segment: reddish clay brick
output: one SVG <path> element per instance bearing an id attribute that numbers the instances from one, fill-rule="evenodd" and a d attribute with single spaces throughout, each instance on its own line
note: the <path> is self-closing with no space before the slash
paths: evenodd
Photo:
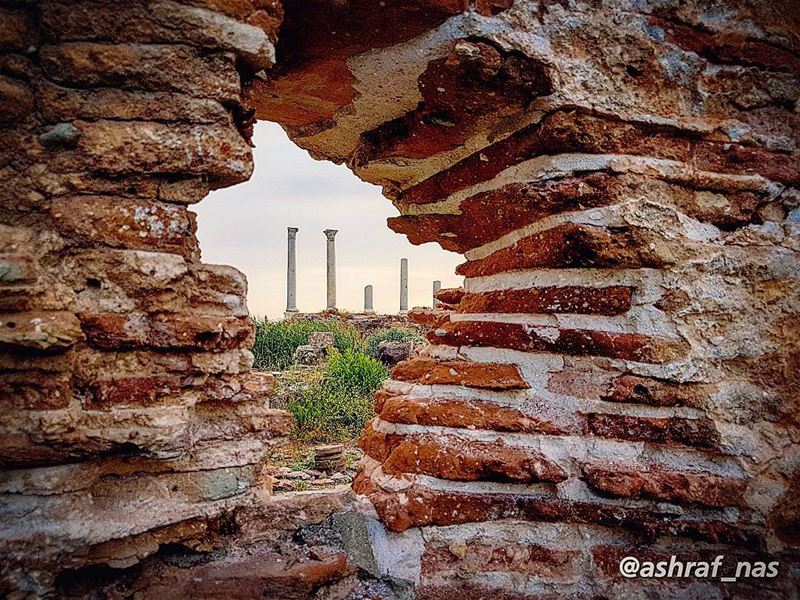
<path id="1" fill-rule="evenodd" d="M 696 163 L 697 168 L 714 168 L 723 172 L 738 173 L 745 167 L 751 172 L 774 178 L 779 181 L 792 182 L 798 177 L 797 159 L 790 155 L 749 147 L 739 144 L 699 141 L 695 134 L 677 130 L 668 126 L 640 123 L 627 123 L 614 118 L 573 112 L 556 112 L 540 123 L 533 124 L 464 159 L 449 169 L 440 172 L 405 191 L 400 201 L 411 204 L 432 203 L 479 182 L 490 180 L 506 168 L 537 156 L 570 152 L 596 154 L 619 153 Z"/>
<path id="2" fill-rule="evenodd" d="M 454 437 L 404 436 L 377 432 L 372 426 L 368 426 L 360 441 L 361 447 L 373 458 L 381 461 L 384 472 L 388 474 L 419 473 L 452 480 L 474 481 L 559 482 L 567 478 L 565 470 L 536 450 L 507 446 L 500 440 L 494 443 L 469 441 Z"/>
<path id="3" fill-rule="evenodd" d="M 437 327 L 449 320 L 450 315 L 450 311 L 438 309 L 418 308 L 408 311 L 408 316 L 412 321 L 430 329 Z"/>
<path id="4" fill-rule="evenodd" d="M 663 468 L 640 466 L 635 468 L 619 464 L 585 464 L 583 468 L 584 479 L 593 487 L 603 492 L 626 498 L 648 498 L 662 501 L 693 504 L 715 507 L 742 506 L 744 493 L 747 487 L 747 479 L 740 477 L 724 477 L 705 472 L 668 470 Z"/>
<path id="5" fill-rule="evenodd" d="M 417 485 L 404 489 L 401 494 L 380 489 L 363 472 L 353 483 L 355 492 L 367 495 L 373 503 L 386 526 L 392 531 L 401 532 L 412 526 L 445 525 L 515 518 L 534 521 L 580 523 L 589 523 L 626 529 L 643 534 L 646 539 L 653 540 L 662 535 L 680 536 L 686 538 L 758 549 L 763 549 L 765 542 L 758 530 L 747 525 L 720 520 L 715 512 L 700 516 L 687 516 L 663 512 L 654 507 L 628 507 L 620 505 L 594 502 L 565 500 L 551 495 L 533 495 L 445 491 L 437 491 Z"/>
<path id="6" fill-rule="evenodd" d="M 531 352 L 547 352 L 574 355 L 591 355 L 630 360 L 659 363 L 674 360 L 685 354 L 686 348 L 679 343 L 638 334 L 566 329 L 550 330 L 546 328 L 530 328 L 514 323 L 460 321 L 446 324 L 427 335 L 430 343 L 457 346 L 468 345 L 482 347 L 496 347 Z"/>
<path id="7" fill-rule="evenodd" d="M 500 290 L 490 292 L 466 294 L 459 304 L 458 313 L 568 313 L 614 315 L 621 314 L 631 309 L 632 288 L 624 286 L 611 286 L 599 288 L 574 286 Z"/>
<path id="8" fill-rule="evenodd" d="M 195 216 L 184 207 L 154 201 L 125 199 L 106 196 L 71 196 L 57 199 L 51 203 L 50 210 L 54 225 L 63 236 L 85 243 L 92 243 L 121 248 L 142 249 L 186 254 L 194 251 Z"/>
<path id="9" fill-rule="evenodd" d="M 492 389 L 525 389 L 529 387 L 522 378 L 516 365 L 510 364 L 484 363 L 474 363 L 463 361 L 439 361 L 423 358 L 416 358 L 398 364 L 391 373 L 391 377 L 396 380 L 412 382 L 428 385 L 459 385 L 469 387 Z"/>
<path id="10" fill-rule="evenodd" d="M 434 399 L 390 395 L 381 399 L 380 408 L 376 405 L 376 410 L 383 421 L 399 423 L 462 428 L 471 428 L 498 431 L 533 433 L 541 433 L 552 435 L 584 432 L 580 426 L 575 430 L 568 430 L 561 426 L 533 415 L 528 415 L 518 410 L 491 403 L 474 400 Z"/>
<path id="11" fill-rule="evenodd" d="M 562 371 L 552 373 L 547 384 L 547 389 L 552 392 L 592 400 L 660 406 L 685 406 L 695 408 L 702 408 L 708 399 L 716 390 L 716 386 L 699 383 L 684 383 L 678 384 L 653 378 L 631 375 L 623 375 L 597 370 L 567 368 Z"/>
<path id="12" fill-rule="evenodd" d="M 589 413 L 587 417 L 589 433 L 601 437 L 667 444 L 682 444 L 701 447 L 715 447 L 719 442 L 719 437 L 712 422 L 707 419 L 688 419 L 677 417 L 660 418 L 598 413 Z"/>
<path id="13" fill-rule="evenodd" d="M 485 276 L 511 270 L 542 268 L 660 268 L 666 265 L 666 261 L 652 246 L 655 239 L 652 234 L 630 228 L 612 231 L 605 228 L 573 223 L 569 223 L 554 227 L 519 240 L 511 246 L 498 250 L 484 258 L 466 262 L 458 266 L 457 273 L 469 277 Z"/>
<path id="14" fill-rule="evenodd" d="M 756 66 L 779 71 L 788 71 L 800 75 L 800 57 L 781 47 L 729 31 L 723 33 L 704 30 L 677 22 L 657 17 L 650 17 L 649 23 L 664 30 L 668 41 L 707 59 L 712 63 Z"/>
<path id="15" fill-rule="evenodd" d="M 254 327 L 249 317 L 219 317 L 199 315 L 168 314 L 154 315 L 128 315 L 112 313 L 85 313 L 79 315 L 83 331 L 90 345 L 100 349 L 111 350 L 147 347 L 162 349 L 189 349 L 209 351 L 222 351 L 240 347 L 250 343 L 254 332 Z"/>
<path id="16" fill-rule="evenodd" d="M 457 306 L 464 294 L 464 290 L 462 286 L 457 288 L 444 288 L 437 291 L 434 295 L 437 300 L 445 304 Z"/>
<path id="17" fill-rule="evenodd" d="M 565 212 L 613 204 L 619 202 L 624 186 L 618 177 L 602 173 L 593 173 L 579 177 L 567 177 L 563 179 L 509 184 L 493 190 L 477 194 L 461 201 L 458 214 L 409 215 L 390 218 L 388 222 L 390 228 L 399 233 L 407 235 L 411 243 L 418 244 L 435 241 L 448 250 L 462 252 L 497 239 L 504 235 L 548 216 Z M 483 223 L 483 227 L 474 227 L 475 222 Z"/>

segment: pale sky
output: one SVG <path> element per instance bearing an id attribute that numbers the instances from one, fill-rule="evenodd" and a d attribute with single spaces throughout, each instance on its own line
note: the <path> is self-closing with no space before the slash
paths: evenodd
<path id="1" fill-rule="evenodd" d="M 282 318 L 286 300 L 287 226 L 297 227 L 297 304 L 301 312 L 315 312 L 326 308 L 326 266 L 324 229 L 339 229 L 336 239 L 337 265 L 337 306 L 355 313 L 363 308 L 363 287 L 373 284 L 375 311 L 381 313 L 396 313 L 399 308 L 399 273 L 401 256 L 409 259 L 409 306 L 430 306 L 432 302 L 432 281 L 439 278 L 443 287 L 460 286 L 464 280 L 453 272 L 463 258 L 432 243 L 413 247 L 406 237 L 389 230 L 385 218 L 399 214 L 391 202 L 382 196 L 379 187 L 362 182 L 345 167 L 312 159 L 306 152 L 293 144 L 277 124 L 261 121 L 255 126 L 254 144 L 255 171 L 251 179 L 243 184 L 215 191 L 192 209 L 197 213 L 198 233 L 203 262 L 232 265 L 245 273 L 249 282 L 248 303 L 251 314 Z"/>

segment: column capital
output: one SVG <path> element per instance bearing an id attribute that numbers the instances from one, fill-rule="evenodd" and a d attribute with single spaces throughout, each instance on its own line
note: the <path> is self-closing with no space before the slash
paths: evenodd
<path id="1" fill-rule="evenodd" d="M 333 241 L 335 236 L 338 232 L 338 230 L 331 229 L 327 229 L 322 232 L 326 235 L 326 236 L 328 240 Z"/>
<path id="2" fill-rule="evenodd" d="M 291 237 L 295 237 L 300 228 L 295 227 L 287 227 L 287 232 L 290 238 Z"/>

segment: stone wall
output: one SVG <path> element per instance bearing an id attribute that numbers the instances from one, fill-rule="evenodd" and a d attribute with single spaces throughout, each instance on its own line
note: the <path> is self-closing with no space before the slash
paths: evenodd
<path id="1" fill-rule="evenodd" d="M 0 193 L 0 455 L 1 531 L 4 587 L 38 593 L 52 586 L 54 573 L 91 564 L 127 567 L 168 542 L 200 547 L 219 532 L 232 511 L 270 493 L 269 479 L 262 476 L 264 452 L 290 430 L 290 416 L 269 407 L 272 377 L 250 372 L 253 329 L 246 307 L 246 278 L 234 268 L 200 263 L 191 204 L 201 200 L 211 189 L 247 180 L 253 168 L 249 136 L 253 115 L 240 101 L 241 82 L 273 65 L 275 35 L 281 14 L 278 3 L 141 1 L 125 2 L 3 2 L 0 15 L 0 171 L 3 183 Z"/>
<path id="2" fill-rule="evenodd" d="M 224 527 L 222 517 L 259 498 L 268 507 L 269 482 L 259 478 L 264 448 L 287 431 L 286 415 L 268 408 L 269 380 L 248 372 L 251 331 L 244 304 L 245 279 L 232 269 L 199 264 L 189 205 L 212 188 L 245 180 L 250 174 L 249 130 L 253 117 L 281 122 L 295 142 L 316 157 L 346 163 L 361 178 L 381 185 L 400 211 L 388 224 L 416 244 L 432 241 L 464 254 L 465 289 L 441 292 L 442 309 L 411 315 L 430 325 L 428 354 L 398 367 L 376 399 L 377 416 L 361 439 L 368 456 L 355 486 L 363 515 L 374 509 L 388 531 L 373 535 L 376 570 L 391 580 L 411 582 L 420 598 L 447 598 L 467 590 L 474 597 L 787 597 L 797 583 L 798 505 L 798 287 L 800 28 L 792 2 L 624 0 L 594 2 L 415 0 L 411 2 L 210 0 L 119 2 L 11 2 L 0 21 L 2 118 L 3 327 L 3 532 L 6 585 L 45 588 L 53 572 L 99 562 L 122 568 L 170 543 L 203 548 L 203 530 Z M 617 572 L 621 556 L 645 558 L 725 556 L 781 560 L 778 579 L 731 584 L 712 580 L 625 580 Z"/>

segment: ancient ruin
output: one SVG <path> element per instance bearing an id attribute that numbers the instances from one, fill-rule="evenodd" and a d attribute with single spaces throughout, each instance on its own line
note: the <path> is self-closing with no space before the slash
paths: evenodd
<path id="1" fill-rule="evenodd" d="M 2 0 L 0 11 L 0 403 L 2 594 L 17 597 L 253 598 L 340 597 L 358 593 L 390 598 L 792 598 L 798 582 L 800 432 L 798 428 L 800 184 L 800 12 L 794 0 L 385 0 Z M 361 438 L 367 457 L 353 486 L 332 498 L 272 496 L 263 456 L 290 431 L 288 414 L 270 407 L 271 376 L 250 370 L 253 327 L 245 304 L 246 280 L 235 268 L 200 263 L 191 206 L 213 189 L 247 180 L 252 170 L 250 134 L 255 119 L 275 121 L 316 158 L 347 164 L 356 176 L 379 185 L 401 213 L 388 224 L 416 244 L 432 241 L 464 255 L 464 288 L 438 291 L 439 307 L 410 313 L 431 328 L 425 355 L 400 364 L 376 399 L 377 416 Z M 621 558 L 657 559 L 673 555 L 696 561 L 725 554 L 728 572 L 740 560 L 780 562 L 777 578 L 623 578 Z"/>

